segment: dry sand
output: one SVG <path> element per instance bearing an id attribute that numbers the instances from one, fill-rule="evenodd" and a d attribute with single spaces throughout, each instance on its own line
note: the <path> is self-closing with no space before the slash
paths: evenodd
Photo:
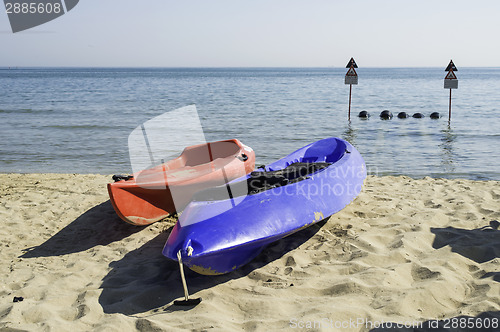
<path id="1" fill-rule="evenodd" d="M 352 204 L 328 220 L 271 245 L 250 264 L 230 274 L 216 277 L 201 276 L 188 270 L 187 277 L 192 297 L 203 297 L 203 303 L 192 309 L 174 306 L 173 301 L 183 296 L 177 263 L 162 256 L 161 251 L 173 223 L 165 220 L 147 227 L 135 227 L 122 222 L 115 214 L 109 202 L 105 185 L 111 177 L 99 175 L 32 174 L 0 174 L 1 259 L 0 330 L 59 331 L 103 331 L 246 330 L 251 331 L 298 330 L 363 331 L 378 327 L 379 322 L 406 323 L 427 321 L 429 327 L 439 318 L 441 326 L 453 323 L 451 319 L 475 317 L 471 324 L 500 322 L 500 231 L 496 229 L 500 218 L 500 183 L 495 181 L 483 182 L 424 178 L 417 180 L 406 177 L 368 177 L 364 190 Z M 14 297 L 22 297 L 24 301 L 14 302 Z"/>

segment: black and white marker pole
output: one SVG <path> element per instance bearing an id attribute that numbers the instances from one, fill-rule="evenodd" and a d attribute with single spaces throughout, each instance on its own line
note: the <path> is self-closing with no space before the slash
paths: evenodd
<path id="1" fill-rule="evenodd" d="M 349 96 L 348 117 L 349 122 L 350 120 L 351 101 L 352 89 L 352 84 L 357 85 L 358 83 L 358 77 L 355 68 L 358 68 L 357 64 L 353 58 L 352 57 L 346 67 L 347 68 L 349 68 L 345 76 L 345 84 L 350 86 L 349 92 Z"/>
<path id="2" fill-rule="evenodd" d="M 449 121 L 451 121 L 451 109 L 452 93 L 452 89 L 458 89 L 458 81 L 457 77 L 454 72 L 458 70 L 454 64 L 452 60 L 450 60 L 450 62 L 446 68 L 447 69 L 444 70 L 448 72 L 444 79 L 444 88 L 450 90 L 449 99 Z"/>

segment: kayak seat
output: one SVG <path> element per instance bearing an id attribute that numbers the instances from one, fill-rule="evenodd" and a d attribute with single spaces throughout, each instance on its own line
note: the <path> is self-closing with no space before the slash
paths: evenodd
<path id="1" fill-rule="evenodd" d="M 184 166 L 190 166 L 192 167 L 212 162 L 217 159 L 222 159 L 232 157 L 234 158 L 239 151 L 240 151 L 240 147 L 235 142 L 231 141 L 221 141 L 193 147 L 186 148 L 181 155 L 181 157 L 184 161 Z"/>
<path id="2" fill-rule="evenodd" d="M 229 186 L 239 187 L 245 180 L 247 188 L 246 193 L 233 194 L 233 197 L 243 196 L 244 194 L 252 195 L 271 189 L 294 183 L 307 179 L 309 175 L 326 168 L 331 165 L 331 163 L 321 162 L 314 163 L 296 162 L 281 170 L 269 171 L 255 171 L 250 173 L 248 178 L 237 183 L 233 183 Z M 193 200 L 196 201 L 211 201 L 227 199 L 229 198 L 228 187 L 226 184 L 201 191 L 194 195 Z"/>
<path id="3" fill-rule="evenodd" d="M 341 159 L 344 155 L 347 148 L 346 143 L 338 140 L 333 141 L 329 140 L 320 142 L 318 144 L 314 144 L 305 151 L 301 161 L 310 162 L 318 162 L 322 161 L 327 162 L 334 163 Z"/>
<path id="4" fill-rule="evenodd" d="M 305 163 L 313 163 L 318 161 L 318 157 L 314 156 L 315 157 L 306 157 L 302 158 L 302 162 Z"/>

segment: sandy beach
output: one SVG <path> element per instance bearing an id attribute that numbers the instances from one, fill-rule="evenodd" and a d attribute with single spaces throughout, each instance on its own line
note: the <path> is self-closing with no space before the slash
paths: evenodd
<path id="1" fill-rule="evenodd" d="M 204 300 L 194 308 L 177 307 L 172 303 L 183 296 L 178 264 L 162 256 L 161 250 L 175 221 L 167 220 L 145 227 L 130 226 L 117 217 L 109 201 L 106 186 L 112 177 L 103 175 L 57 174 L 0 174 L 1 252 L 0 331 L 175 331 L 179 330 L 208 331 L 267 331 L 290 330 L 325 331 L 380 331 L 388 324 L 417 327 L 424 322 L 429 327 L 457 327 L 463 320 L 472 327 L 500 325 L 500 232 L 498 228 L 500 217 L 500 182 L 399 177 L 368 177 L 364 189 L 356 200 L 341 212 L 322 222 L 272 245 L 248 265 L 230 274 L 214 277 L 202 276 L 187 270 L 187 280 L 192 297 L 200 297 Z"/>

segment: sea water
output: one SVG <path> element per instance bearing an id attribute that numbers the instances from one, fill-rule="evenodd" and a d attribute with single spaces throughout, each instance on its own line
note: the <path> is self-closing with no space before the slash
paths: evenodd
<path id="1" fill-rule="evenodd" d="M 458 68 L 459 89 L 452 90 L 452 119 L 448 121 L 450 91 L 443 88 L 444 68 L 358 68 L 359 84 L 352 86 L 351 121 L 348 120 L 349 86 L 344 84 L 345 68 L 0 68 L 0 172 L 123 173 L 131 172 L 127 143 L 131 131 L 149 119 L 183 106 L 193 104 L 197 107 L 206 140 L 210 141 L 237 138 L 255 150 L 258 164 L 267 164 L 321 138 L 336 136 L 346 139 L 358 149 L 366 161 L 368 173 L 378 175 L 406 175 L 416 178 L 427 176 L 435 177 L 500 180 L 500 68 Z M 412 115 L 418 111 L 426 116 L 421 119 L 397 119 L 396 114 L 403 111 Z M 395 114 L 393 120 L 381 120 L 379 115 L 385 109 Z M 372 115 L 367 121 L 356 116 L 364 109 Z M 432 112 L 439 112 L 443 117 L 436 120 L 428 118 Z M 165 128 L 174 130 L 177 123 L 166 123 Z"/>

